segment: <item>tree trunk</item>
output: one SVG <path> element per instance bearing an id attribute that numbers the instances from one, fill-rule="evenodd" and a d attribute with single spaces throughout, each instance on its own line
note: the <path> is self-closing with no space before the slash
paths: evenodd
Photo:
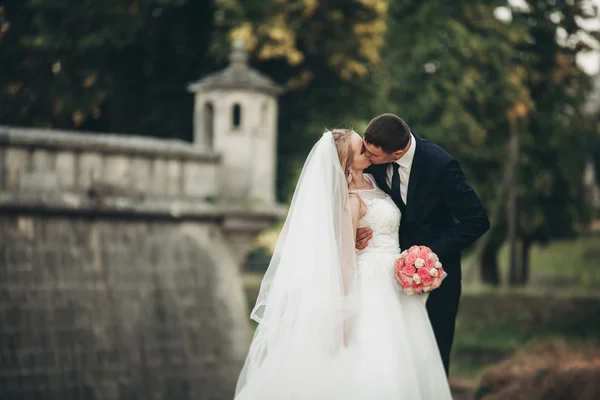
<path id="1" fill-rule="evenodd" d="M 498 254 L 500 247 L 496 241 L 490 240 L 484 249 L 481 256 L 480 267 L 480 277 L 482 282 L 488 284 L 496 286 L 500 286 L 500 277 L 498 261 Z"/>
<path id="2" fill-rule="evenodd" d="M 533 242 L 530 237 L 525 237 L 522 239 L 521 258 L 521 265 L 520 278 L 519 283 L 522 285 L 526 285 L 529 283 L 530 271 L 530 252 Z"/>
<path id="3" fill-rule="evenodd" d="M 517 133 L 517 129 L 514 122 L 511 125 L 511 137 L 509 145 L 509 160 L 510 180 L 508 193 L 507 210 L 508 233 L 509 247 L 509 271 L 508 284 L 511 286 L 517 285 L 520 280 L 518 275 L 517 254 L 518 231 L 517 188 L 517 172 L 519 145 L 519 139 Z"/>

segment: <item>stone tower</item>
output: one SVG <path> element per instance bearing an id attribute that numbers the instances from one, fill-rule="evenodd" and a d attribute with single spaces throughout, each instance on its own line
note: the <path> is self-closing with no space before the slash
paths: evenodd
<path id="1" fill-rule="evenodd" d="M 283 89 L 263 74 L 249 67 L 244 41 L 235 41 L 232 47 L 229 67 L 207 76 L 188 86 L 188 90 L 195 94 L 194 125 L 194 145 L 202 149 L 214 151 L 222 156 L 218 176 L 219 198 L 225 201 L 244 202 L 258 202 L 264 204 L 275 204 L 275 185 L 277 122 L 278 115 L 277 98 Z"/>

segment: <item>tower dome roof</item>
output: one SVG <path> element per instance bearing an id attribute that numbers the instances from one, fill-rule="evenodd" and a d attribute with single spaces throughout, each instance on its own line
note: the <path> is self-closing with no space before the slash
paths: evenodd
<path id="1" fill-rule="evenodd" d="M 235 41 L 232 46 L 230 57 L 230 64 L 224 69 L 208 75 L 201 79 L 188 85 L 189 92 L 199 92 L 214 89 L 250 89 L 273 95 L 279 95 L 284 89 L 267 76 L 252 68 L 248 64 L 248 56 L 245 50 L 245 43 L 242 41 Z"/>

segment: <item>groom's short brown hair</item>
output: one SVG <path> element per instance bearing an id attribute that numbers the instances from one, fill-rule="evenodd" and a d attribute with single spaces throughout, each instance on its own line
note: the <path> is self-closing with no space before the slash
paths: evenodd
<path id="1" fill-rule="evenodd" d="M 387 113 L 378 116 L 371 120 L 364 132 L 364 140 L 369 144 L 380 148 L 386 153 L 390 154 L 405 148 L 409 142 L 410 136 L 410 129 L 406 123 L 399 117 L 393 114 Z"/>

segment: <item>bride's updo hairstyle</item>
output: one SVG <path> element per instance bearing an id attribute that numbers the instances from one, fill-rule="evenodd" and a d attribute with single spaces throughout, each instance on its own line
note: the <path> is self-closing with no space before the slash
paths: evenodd
<path id="1" fill-rule="evenodd" d="M 337 151 L 338 157 L 344 173 L 348 173 L 351 165 L 352 165 L 354 153 L 353 153 L 351 145 L 351 137 L 355 132 L 350 129 L 333 129 L 331 131 Z"/>

